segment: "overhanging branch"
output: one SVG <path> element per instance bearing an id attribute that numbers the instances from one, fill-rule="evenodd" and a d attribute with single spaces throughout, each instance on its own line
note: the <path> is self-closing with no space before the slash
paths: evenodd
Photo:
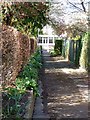
<path id="1" fill-rule="evenodd" d="M 69 1 L 70 0 L 67 0 L 69 4 L 70 4 L 74 7 L 82 11 L 82 9 L 77 6 Z"/>
<path id="2" fill-rule="evenodd" d="M 84 11 L 85 13 L 86 11 L 86 9 L 84 5 L 84 2 L 81 2 L 82 7 Z"/>

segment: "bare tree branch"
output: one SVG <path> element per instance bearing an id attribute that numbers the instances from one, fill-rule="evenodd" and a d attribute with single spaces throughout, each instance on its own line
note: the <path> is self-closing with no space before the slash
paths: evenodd
<path id="1" fill-rule="evenodd" d="M 86 9 L 83 1 L 81 0 L 81 3 L 80 3 L 82 7 L 82 9 L 80 8 L 79 7 L 68 0 L 67 0 L 69 3 L 70 4 L 74 7 L 80 10 L 85 12 L 86 14 Z"/>
<path id="2" fill-rule="evenodd" d="M 84 2 L 81 2 L 82 7 L 84 11 L 85 13 L 86 11 L 86 9 L 84 5 Z"/>
<path id="3" fill-rule="evenodd" d="M 74 7 L 82 11 L 82 9 L 77 6 L 69 1 L 70 0 L 67 0 L 69 4 L 70 4 Z"/>

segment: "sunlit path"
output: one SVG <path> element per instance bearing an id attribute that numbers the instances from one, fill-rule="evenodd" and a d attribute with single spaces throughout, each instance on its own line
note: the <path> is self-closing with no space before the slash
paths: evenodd
<path id="1" fill-rule="evenodd" d="M 63 120 L 64 117 L 68 120 L 76 118 L 80 120 L 87 119 L 90 113 L 89 106 L 90 98 L 88 98 L 89 94 L 88 92 L 90 91 L 88 86 L 90 83 L 90 21 L 90 0 L 42 0 L 30 1 L 20 0 L 16 2 L 12 1 L 8 2 L 2 2 L 5 0 L 0 0 L 0 7 L 1 11 L 0 18 L 1 22 L 0 37 L 0 42 L 1 46 L 0 49 L 1 53 L 0 66 L 1 70 L 0 77 L 0 110 L 0 119 L 6 119 L 11 120 L 15 119 L 18 120 L 22 119 L 29 120 L 44 120 Z"/>
<path id="2" fill-rule="evenodd" d="M 42 80 L 46 88 L 44 89 L 46 90 L 45 93 L 47 96 L 47 106 L 48 112 L 51 118 L 57 118 L 55 119 L 66 118 L 87 118 L 88 116 L 88 103 L 87 105 L 88 97 L 88 81 L 87 72 L 86 74 L 85 70 L 77 69 L 70 63 L 68 61 L 64 60 L 60 60 L 60 58 L 58 57 L 50 57 L 48 53 L 45 51 L 43 52 L 44 60 L 45 73 Z"/>

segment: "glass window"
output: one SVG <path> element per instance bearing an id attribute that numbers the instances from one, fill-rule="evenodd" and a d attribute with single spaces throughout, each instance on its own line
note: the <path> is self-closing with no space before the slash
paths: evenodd
<path id="1" fill-rule="evenodd" d="M 45 43 L 45 36 L 43 39 L 43 43 Z"/>
<path id="2" fill-rule="evenodd" d="M 50 37 L 49 39 L 49 43 L 53 43 L 53 37 Z"/>
<path id="3" fill-rule="evenodd" d="M 47 43 L 48 41 L 47 37 L 44 37 L 43 39 L 43 43 Z"/>
<path id="4" fill-rule="evenodd" d="M 42 43 L 42 38 L 40 36 L 39 39 L 38 43 Z"/>
<path id="5" fill-rule="evenodd" d="M 46 38 L 46 43 L 48 43 L 48 40 Z"/>

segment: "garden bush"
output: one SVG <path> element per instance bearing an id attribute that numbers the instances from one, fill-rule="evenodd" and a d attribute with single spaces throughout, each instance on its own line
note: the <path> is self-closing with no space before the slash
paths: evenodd
<path id="1" fill-rule="evenodd" d="M 31 48 L 31 41 L 29 37 L 23 34 L 16 29 L 12 27 L 4 25 L 2 25 L 2 31 L 0 32 L 2 40 L 1 38 L 1 42 L 2 48 L 1 54 L 2 52 L 2 71 L 3 69 L 2 78 L 3 78 L 2 81 L 3 79 L 2 83 L 2 87 L 12 86 L 12 85 L 15 81 L 16 77 L 18 74 L 18 73 L 23 67 L 24 66 L 26 65 L 31 54 L 30 52 Z M 34 49 L 34 46 L 33 47 Z"/>
<path id="2" fill-rule="evenodd" d="M 80 64 L 81 68 L 84 68 L 88 71 L 90 71 L 90 31 L 89 31 L 84 35 L 83 40 L 83 44 L 81 54 L 80 60 Z"/>
<path id="3" fill-rule="evenodd" d="M 57 55 L 61 55 L 62 53 L 62 44 L 63 40 L 62 39 L 60 40 L 55 40 L 55 43 L 54 50 L 56 54 Z"/>
<path id="4" fill-rule="evenodd" d="M 63 40 L 55 40 L 55 43 L 54 50 L 52 50 L 50 51 L 50 55 L 54 57 L 62 54 L 62 44 Z"/>
<path id="5" fill-rule="evenodd" d="M 41 67 L 42 66 L 41 61 L 41 54 L 40 49 L 37 49 L 35 53 L 31 56 L 28 63 L 23 69 L 18 76 L 17 76 L 15 84 L 14 82 L 14 87 L 9 87 L 4 89 L 4 93 L 7 97 L 10 100 L 14 101 L 12 105 L 8 104 L 9 105 L 4 108 L 3 109 L 3 118 L 8 118 L 12 116 L 15 116 L 17 118 L 21 116 L 19 116 L 21 108 L 20 104 L 20 100 L 22 97 L 27 91 L 28 90 L 33 90 L 35 96 L 39 95 L 38 90 L 38 81 L 37 83 L 38 78 L 38 74 L 39 70 Z"/>
<path id="6" fill-rule="evenodd" d="M 53 50 L 50 51 L 50 56 L 55 57 L 57 56 L 57 53 Z"/>

